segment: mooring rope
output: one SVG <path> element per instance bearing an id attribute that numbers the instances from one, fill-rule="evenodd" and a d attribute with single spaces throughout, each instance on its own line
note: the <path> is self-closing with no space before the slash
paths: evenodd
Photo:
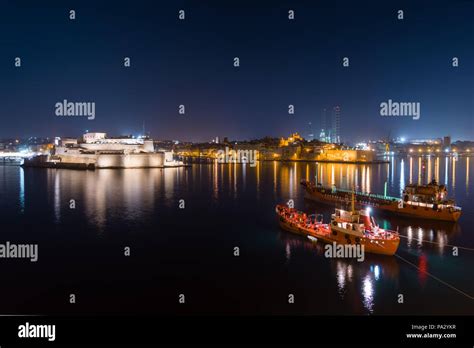
<path id="1" fill-rule="evenodd" d="M 463 295 L 472 300 L 474 300 L 474 297 L 459 289 L 428 272 L 420 269 L 419 267 L 409 261 L 397 254 L 393 255 L 410 265 L 414 267 L 421 272 L 431 277 L 439 282 Z"/>
<path id="2" fill-rule="evenodd" d="M 441 243 L 431 241 L 420 239 L 414 238 L 410 238 L 406 236 L 398 234 L 400 235 L 398 236 L 402 238 L 411 239 L 417 241 L 434 244 L 439 245 L 445 247 L 456 247 L 456 248 L 470 251 L 474 251 L 474 248 L 472 248 L 460 246 L 455 245 L 447 244 L 442 245 Z"/>

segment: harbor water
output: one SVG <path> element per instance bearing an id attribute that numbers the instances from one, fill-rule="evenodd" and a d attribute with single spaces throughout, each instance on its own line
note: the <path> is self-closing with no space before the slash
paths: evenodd
<path id="1" fill-rule="evenodd" d="M 369 165 L 291 162 L 260 162 L 254 167 L 243 164 L 194 164 L 188 168 L 144 169 L 106 169 L 91 171 L 0 166 L 0 243 L 38 243 L 38 262 L 18 259 L 0 259 L 2 279 L 0 302 L 1 314 L 270 314 L 312 315 L 447 314 L 473 315 L 474 311 L 474 234 L 473 157 L 429 157 L 423 176 L 421 157 L 391 157 L 389 163 Z M 317 177 L 322 184 L 372 193 L 383 193 L 386 185 L 388 195 L 398 197 L 406 184 L 427 182 L 433 178 L 447 186 L 449 194 L 463 210 L 460 220 L 454 223 L 374 215 L 381 227 L 400 231 L 401 241 L 396 257 L 366 255 L 365 260 L 326 258 L 323 244 L 280 230 L 275 217 L 275 205 L 292 199 L 297 209 L 324 215 L 327 222 L 335 206 L 315 204 L 305 200 L 301 179 L 313 180 Z M 69 303 L 70 293 L 76 296 L 76 304 Z M 179 294 L 185 295 L 185 304 L 179 303 Z M 288 303 L 289 294 L 294 295 L 294 303 Z"/>

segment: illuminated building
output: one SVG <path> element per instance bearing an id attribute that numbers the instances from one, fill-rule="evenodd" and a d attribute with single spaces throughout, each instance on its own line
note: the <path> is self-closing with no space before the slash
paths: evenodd
<path id="1" fill-rule="evenodd" d="M 54 148 L 54 154 L 42 156 L 25 162 L 25 166 L 55 167 L 93 169 L 91 168 L 145 168 L 175 166 L 183 165 L 183 163 L 173 159 L 173 153 L 168 151 L 155 152 L 153 140 L 143 138 L 129 138 L 125 137 L 117 138 L 106 138 L 106 133 L 87 133 L 82 137 L 85 142 L 80 142 L 65 139 L 60 141 L 61 145 Z"/>
<path id="2" fill-rule="evenodd" d="M 279 146 L 282 147 L 288 146 L 295 143 L 299 142 L 303 142 L 305 140 L 297 133 L 293 133 L 291 136 L 286 139 L 282 137 L 280 140 Z"/>

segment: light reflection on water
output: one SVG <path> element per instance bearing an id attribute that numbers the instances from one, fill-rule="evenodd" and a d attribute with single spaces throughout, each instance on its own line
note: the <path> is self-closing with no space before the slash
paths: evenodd
<path id="1" fill-rule="evenodd" d="M 374 290 L 373 281 L 370 275 L 366 275 L 366 276 L 363 281 L 363 298 L 364 298 L 363 302 L 366 309 L 371 313 L 373 312 L 373 308 L 374 304 L 373 302 L 374 298 Z"/>
<path id="2" fill-rule="evenodd" d="M 142 169 L 120 170 L 104 169 L 93 172 L 87 171 L 69 171 L 65 170 L 51 171 L 48 176 L 49 191 L 53 193 L 55 221 L 59 223 L 64 210 L 69 208 L 69 199 L 73 199 L 83 205 L 86 213 L 87 219 L 102 228 L 106 225 L 109 218 L 117 218 L 117 214 L 130 220 L 139 220 L 154 210 L 157 192 L 159 192 L 164 204 L 171 207 L 176 201 L 176 194 L 175 189 L 179 184 L 187 181 L 187 174 L 183 168 L 167 168 L 166 170 L 158 169 Z M 219 190 L 215 190 L 217 196 Z M 64 199 L 68 204 L 64 204 Z"/>
<path id="3" fill-rule="evenodd" d="M 343 301 L 349 294 L 355 297 L 361 302 L 367 313 L 373 313 L 375 305 L 375 293 L 378 281 L 382 281 L 382 267 L 387 275 L 386 281 L 394 281 L 399 272 L 397 263 L 384 262 L 376 259 L 370 259 L 363 263 L 341 259 L 331 261 L 336 263 L 336 277 L 338 292 Z"/>
<path id="4" fill-rule="evenodd" d="M 99 232 L 105 230 L 111 221 L 144 221 L 156 212 L 158 204 L 169 208 L 176 208 L 179 199 L 186 197 L 186 204 L 193 204 L 193 197 L 210 198 L 217 204 L 221 202 L 236 202 L 235 209 L 248 208 L 249 203 L 256 205 L 252 208 L 269 229 L 265 236 L 271 240 L 276 233 L 286 235 L 284 239 L 279 240 L 285 262 L 290 264 L 301 249 L 309 250 L 319 258 L 325 258 L 321 245 L 280 231 L 274 221 L 273 210 L 275 204 L 293 199 L 297 208 L 322 213 L 326 222 L 334 209 L 330 206 L 308 204 L 303 199 L 303 190 L 299 183 L 302 178 L 313 180 L 317 178 L 320 183 L 348 189 L 355 188 L 362 191 L 383 194 L 386 183 L 387 194 L 398 197 L 403 187 L 415 179 L 418 183 L 431 181 L 432 177 L 446 184 L 450 197 L 455 197 L 458 205 L 463 207 L 463 215 L 457 224 L 411 220 L 398 217 L 376 217 L 379 224 L 385 228 L 398 229 L 401 235 L 400 251 L 409 254 L 421 269 L 431 269 L 432 262 L 439 264 L 441 259 L 446 268 L 434 273 L 443 271 L 442 276 L 451 276 L 452 271 L 449 267 L 451 249 L 445 246 L 457 243 L 473 247 L 474 243 L 470 228 L 473 224 L 474 206 L 468 190 L 472 183 L 469 174 L 472 163 L 469 158 L 433 157 L 423 161 L 421 157 L 410 156 L 406 158 L 391 158 L 388 164 L 368 165 L 317 163 L 258 162 L 256 167 L 236 164 L 222 165 L 217 163 L 206 165 L 194 165 L 190 168 L 144 169 L 81 171 L 47 170 L 46 179 L 47 191 L 51 196 L 54 221 L 59 225 L 68 209 L 68 202 L 73 197 L 84 210 L 88 222 L 96 226 Z M 409 267 L 392 258 L 376 258 L 368 257 L 361 263 L 341 259 L 329 260 L 334 283 L 342 301 L 350 299 L 361 304 L 367 313 L 377 313 L 378 292 L 382 283 L 396 287 L 399 280 L 400 269 Z M 25 187 L 33 169 L 19 169 L 18 203 L 21 210 L 28 201 L 28 192 Z M 421 287 L 429 283 L 425 274 L 417 272 Z M 452 281 L 467 292 L 472 291 L 455 276 Z M 254 198 L 244 203 L 240 203 L 246 196 Z M 0 183 L 7 181 L 0 171 Z M 423 162 L 426 166 L 426 175 L 422 175 Z M 440 170 L 440 164 L 444 160 L 444 170 Z M 254 224 L 256 219 L 251 219 L 248 224 Z"/>

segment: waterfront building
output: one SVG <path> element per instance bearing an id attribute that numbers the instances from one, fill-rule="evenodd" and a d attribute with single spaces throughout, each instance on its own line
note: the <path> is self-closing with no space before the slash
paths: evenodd
<path id="1" fill-rule="evenodd" d="M 304 140 L 297 132 L 292 134 L 287 138 L 286 139 L 282 137 L 280 140 L 279 146 L 283 147 L 284 146 L 288 146 L 296 143 L 303 142 Z"/>
<path id="2" fill-rule="evenodd" d="M 52 154 L 35 158 L 30 161 L 25 161 L 26 166 L 60 167 L 73 168 L 145 168 L 156 167 L 179 166 L 184 164 L 178 161 L 173 160 L 173 152 L 167 151 L 155 151 L 153 140 L 145 138 L 130 138 L 126 137 L 112 138 L 107 138 L 105 133 L 85 133 L 82 138 L 82 142 L 72 139 L 61 139 L 60 145 L 55 147 Z"/>
<path id="3" fill-rule="evenodd" d="M 88 132 L 83 135 L 83 139 L 85 143 L 94 143 L 101 140 L 105 140 L 106 138 L 106 133 L 96 132 Z"/>

